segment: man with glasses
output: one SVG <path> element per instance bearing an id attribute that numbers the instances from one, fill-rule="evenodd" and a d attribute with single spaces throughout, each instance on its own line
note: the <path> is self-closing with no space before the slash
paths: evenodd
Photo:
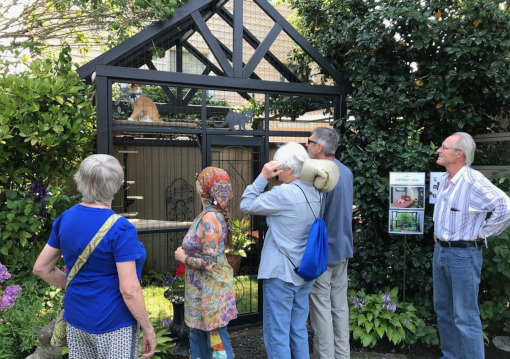
<path id="1" fill-rule="evenodd" d="M 310 322 L 314 332 L 313 351 L 315 359 L 333 358 L 338 359 L 350 358 L 349 331 L 349 311 L 347 299 L 347 288 L 348 284 L 347 273 L 348 259 L 353 257 L 352 215 L 353 195 L 353 176 L 351 170 L 335 158 L 335 153 L 338 146 L 339 136 L 333 128 L 319 127 L 313 131 L 306 145 L 309 156 L 313 159 L 325 159 L 334 161 L 339 169 L 340 180 L 332 191 L 324 193 L 321 211 L 328 230 L 328 268 L 321 276 L 317 278 L 310 292 Z"/>
<path id="2" fill-rule="evenodd" d="M 445 167 L 447 171 L 440 181 L 434 212 L 434 237 L 435 243 L 433 260 L 434 306 L 437 317 L 443 358 L 484 359 L 484 343 L 478 304 L 478 296 L 482 262 L 482 245 L 488 237 L 500 234 L 510 225 L 510 199 L 505 193 L 495 186 L 481 173 L 471 168 L 476 147 L 474 140 L 468 133 L 458 132 L 445 139 L 437 151 L 438 156 L 437 164 Z"/>

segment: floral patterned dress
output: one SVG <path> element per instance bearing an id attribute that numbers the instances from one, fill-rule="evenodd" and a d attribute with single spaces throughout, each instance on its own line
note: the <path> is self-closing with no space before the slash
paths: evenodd
<path id="1" fill-rule="evenodd" d="M 237 317 L 233 279 L 233 271 L 226 258 L 225 253 L 227 229 L 227 224 L 223 215 L 210 205 L 206 204 L 204 210 L 194 221 L 183 240 L 183 248 L 188 256 L 193 257 L 190 265 L 186 264 L 185 279 L 185 322 L 191 328 L 195 328 L 207 331 L 226 326 L 231 320 Z"/>

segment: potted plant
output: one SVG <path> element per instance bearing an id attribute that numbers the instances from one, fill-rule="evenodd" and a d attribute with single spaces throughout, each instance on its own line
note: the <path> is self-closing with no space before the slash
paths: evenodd
<path id="1" fill-rule="evenodd" d="M 254 243 L 251 234 L 251 228 L 250 224 L 249 215 L 240 220 L 235 218 L 229 220 L 229 225 L 232 238 L 233 246 L 230 250 L 228 247 L 225 252 L 229 263 L 232 267 L 235 274 L 239 271 L 240 264 L 242 258 L 247 256 L 246 251 L 248 245 Z"/>
<path id="2" fill-rule="evenodd" d="M 185 264 L 181 263 L 177 269 L 174 276 L 168 274 L 163 284 L 168 286 L 164 293 L 164 297 L 172 303 L 173 313 L 173 321 L 170 326 L 170 331 L 179 338 L 187 337 L 189 333 L 189 329 L 184 321 L 184 310 L 185 288 Z"/>
<path id="3" fill-rule="evenodd" d="M 185 283 L 185 263 L 180 263 L 179 267 L 176 269 L 175 276 L 168 274 L 166 275 L 166 279 L 162 284 L 169 287 L 164 291 L 164 297 L 172 303 L 173 315 L 173 319 L 167 323 L 171 334 L 180 340 L 179 345 L 183 353 L 187 353 L 189 349 L 189 337 L 190 329 L 186 324 L 184 318 Z M 174 348 L 174 353 L 178 353 L 175 350 Z"/>

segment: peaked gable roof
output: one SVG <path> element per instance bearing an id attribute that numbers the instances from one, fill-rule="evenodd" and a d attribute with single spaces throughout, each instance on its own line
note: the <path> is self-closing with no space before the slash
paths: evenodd
<path id="1" fill-rule="evenodd" d="M 350 86 L 339 72 L 291 25 L 284 18 L 267 0 L 249 0 L 257 4 L 266 15 L 274 21 L 274 25 L 262 41 L 261 41 L 243 25 L 243 0 L 234 0 L 234 14 L 230 13 L 224 6 L 229 0 L 193 0 L 178 9 L 172 18 L 165 22 L 156 22 L 125 41 L 77 69 L 78 74 L 89 82 L 98 65 L 139 68 L 145 65 L 150 69 L 157 70 L 151 59 L 151 49 L 160 48 L 165 51 L 177 45 L 181 46 L 206 65 L 208 69 L 218 76 L 251 79 L 260 79 L 255 72 L 257 66 L 263 58 L 281 73 L 282 77 L 289 82 L 301 82 L 296 75 L 269 50 L 278 35 L 283 31 L 312 58 L 322 70 L 324 74 L 334 79 L 341 94 L 350 93 Z M 233 29 L 233 49 L 229 48 L 215 37 L 206 23 L 216 13 Z M 200 33 L 214 57 L 218 65 L 215 64 L 187 41 L 196 32 Z M 256 50 L 245 65 L 242 60 L 242 48 L 243 40 Z"/>

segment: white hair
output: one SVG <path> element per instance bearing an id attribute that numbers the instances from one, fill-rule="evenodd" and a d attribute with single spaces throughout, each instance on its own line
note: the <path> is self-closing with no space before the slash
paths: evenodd
<path id="1" fill-rule="evenodd" d="M 123 183 L 124 177 L 123 169 L 119 162 L 115 157 L 103 154 L 96 154 L 87 157 L 81 163 L 78 170 L 74 176 L 78 191 L 81 193 L 83 201 L 88 203 L 103 204 L 107 204 L 111 202 Z"/>
<path id="2" fill-rule="evenodd" d="M 457 132 L 453 134 L 460 137 L 455 146 L 456 149 L 461 149 L 464 153 L 464 159 L 467 166 L 471 165 L 473 161 L 476 148 L 476 144 L 471 135 L 467 133 L 463 132 Z"/>
<path id="3" fill-rule="evenodd" d="M 282 169 L 286 169 L 291 168 L 295 177 L 299 177 L 302 166 L 305 160 L 309 157 L 305 148 L 301 144 L 294 142 L 289 142 L 279 148 L 276 152 L 274 156 L 274 160 L 280 162 L 282 165 Z"/>

